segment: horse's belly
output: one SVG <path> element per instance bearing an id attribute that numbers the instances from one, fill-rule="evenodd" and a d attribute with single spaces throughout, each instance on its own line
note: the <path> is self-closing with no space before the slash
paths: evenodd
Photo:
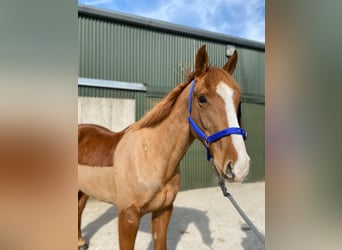
<path id="1" fill-rule="evenodd" d="M 103 201 L 110 203 L 115 203 L 114 196 L 115 198 L 115 186 L 113 182 L 113 167 L 97 167 L 81 165 L 78 165 L 78 189 L 84 193 L 98 200 Z"/>

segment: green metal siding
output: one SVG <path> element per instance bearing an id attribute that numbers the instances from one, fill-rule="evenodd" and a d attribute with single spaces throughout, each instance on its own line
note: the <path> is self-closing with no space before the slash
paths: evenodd
<path id="1" fill-rule="evenodd" d="M 264 87 L 265 77 L 264 73 L 265 73 L 264 67 L 265 63 L 264 53 L 257 51 L 249 49 L 244 48 L 242 49 L 238 49 L 238 62 L 236 70 L 234 73 L 234 78 L 240 83 L 242 90 L 243 95 L 247 97 L 251 97 L 252 96 L 259 99 L 264 101 L 264 95 L 265 91 Z M 248 102 L 254 102 L 253 100 Z"/>
<path id="2" fill-rule="evenodd" d="M 129 82 L 137 82 L 146 84 L 147 92 L 138 92 L 123 90 L 113 90 L 107 89 L 99 90 L 89 87 L 79 87 L 79 95 L 93 96 L 113 98 L 136 98 L 136 119 L 139 119 L 155 105 L 167 92 L 185 79 L 185 72 L 192 70 L 197 50 L 202 44 L 206 44 L 209 56 L 210 64 L 216 66 L 223 66 L 226 62 L 225 50 L 227 42 L 215 41 L 209 37 L 205 38 L 176 32 L 170 33 L 162 29 L 158 30 L 93 16 L 79 14 L 79 34 L 80 52 L 79 77 L 102 79 Z M 243 95 L 243 112 L 244 126 L 248 132 L 248 138 L 246 142 L 247 149 L 252 159 L 251 173 L 247 181 L 263 180 L 264 175 L 264 51 L 258 49 L 236 45 L 238 53 L 238 65 L 233 77 L 240 83 Z M 206 158 L 206 151 L 200 143 L 196 140 L 181 162 L 182 182 L 182 190 L 217 185 L 215 174 Z"/>
<path id="3" fill-rule="evenodd" d="M 206 155 L 206 151 L 201 143 L 197 140 L 195 140 L 190 149 L 186 154 L 182 160 L 180 165 L 181 167 L 181 177 L 182 175 L 181 184 L 181 190 L 184 190 L 196 188 L 201 188 L 213 186 L 217 185 L 217 179 L 216 174 L 210 163 L 207 160 Z"/>
<path id="4" fill-rule="evenodd" d="M 242 123 L 244 127 L 248 133 L 248 137 L 245 142 L 248 153 L 251 159 L 251 165 L 250 172 L 245 181 L 259 181 L 264 180 L 265 176 L 265 120 L 265 106 L 262 104 L 247 103 L 243 103 L 241 109 L 242 107 Z"/>
<path id="5" fill-rule="evenodd" d="M 225 53 L 225 48 L 226 44 L 214 42 L 202 39 L 195 39 L 182 35 L 178 35 L 121 24 L 95 18 L 79 16 L 80 61 L 79 66 L 79 76 L 81 77 L 121 81 L 132 82 L 139 82 L 154 86 L 173 87 L 184 80 L 185 72 L 193 69 L 194 58 L 198 49 L 202 44 L 206 44 L 211 64 L 217 66 L 223 66 L 227 60 Z M 254 50 L 246 48 L 237 47 L 239 57 L 237 69 L 235 75 L 236 79 L 240 82 L 243 93 L 264 96 L 264 52 Z"/>
<path id="6" fill-rule="evenodd" d="M 136 94 L 136 99 L 135 97 L 136 103 L 136 120 L 139 120 L 141 118 L 145 111 L 144 104 L 144 103 L 146 99 L 146 94 L 142 92 L 140 92 Z"/>

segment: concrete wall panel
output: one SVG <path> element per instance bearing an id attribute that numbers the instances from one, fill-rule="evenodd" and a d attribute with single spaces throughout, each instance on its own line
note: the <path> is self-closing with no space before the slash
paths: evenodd
<path id="1" fill-rule="evenodd" d="M 93 123 L 104 126 L 114 131 L 119 131 L 123 129 L 135 121 L 135 113 L 136 107 L 135 100 L 129 99 L 106 98 L 86 97 L 78 97 L 78 123 Z"/>

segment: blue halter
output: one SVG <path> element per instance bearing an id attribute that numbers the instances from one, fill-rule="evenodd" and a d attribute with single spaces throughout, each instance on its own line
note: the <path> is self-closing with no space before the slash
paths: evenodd
<path id="1" fill-rule="evenodd" d="M 243 129 L 239 127 L 232 127 L 224 129 L 213 134 L 209 136 L 206 136 L 204 132 L 200 129 L 191 116 L 192 104 L 192 98 L 195 84 L 195 80 L 193 80 L 191 84 L 188 103 L 188 120 L 191 127 L 195 132 L 202 140 L 207 150 L 207 156 L 208 162 L 212 157 L 209 150 L 210 144 L 222 138 L 223 137 L 228 136 L 232 134 L 236 134 L 244 136 L 243 137 L 245 141 L 247 137 L 247 132 Z"/>

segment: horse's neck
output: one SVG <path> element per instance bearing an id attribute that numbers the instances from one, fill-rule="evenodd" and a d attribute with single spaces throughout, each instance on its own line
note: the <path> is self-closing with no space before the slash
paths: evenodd
<path id="1" fill-rule="evenodd" d="M 190 131 L 187 117 L 188 115 L 187 106 L 189 90 L 189 85 L 182 92 L 178 98 L 169 116 L 164 119 L 155 129 L 155 135 L 159 137 L 157 141 L 162 142 L 157 145 L 159 152 L 163 152 L 163 154 L 168 156 L 167 164 L 169 168 L 176 167 L 187 151 L 192 143 L 194 139 Z"/>
<path id="2" fill-rule="evenodd" d="M 138 156 L 133 158 L 138 161 L 131 164 L 139 166 L 139 170 L 154 171 L 164 178 L 169 179 L 178 171 L 178 165 L 193 141 L 194 138 L 190 131 L 190 127 L 187 118 L 188 114 L 187 107 L 190 88 L 188 84 L 181 92 L 175 101 L 171 108 L 171 111 L 167 110 L 161 111 L 165 106 L 161 105 L 155 108 L 143 118 L 129 127 L 126 133 L 126 140 L 131 146 L 132 154 Z M 169 113 L 161 120 L 158 119 L 154 120 L 155 116 L 161 115 L 160 112 Z M 140 166 L 146 163 L 146 166 L 142 167 Z M 154 122 L 158 124 L 153 124 Z"/>

